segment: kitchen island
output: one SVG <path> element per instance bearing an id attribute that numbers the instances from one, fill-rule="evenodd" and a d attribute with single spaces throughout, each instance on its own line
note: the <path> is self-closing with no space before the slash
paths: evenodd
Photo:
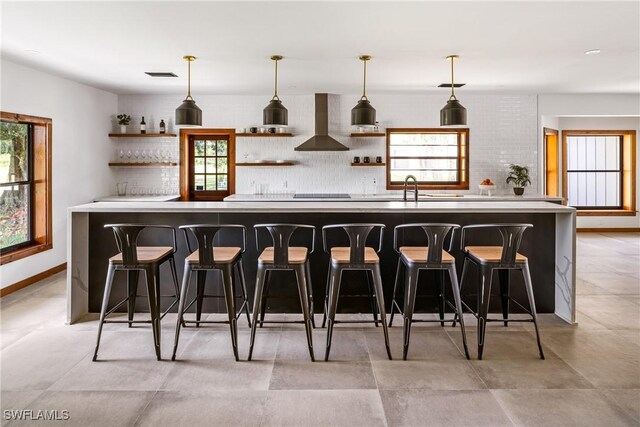
<path id="1" fill-rule="evenodd" d="M 302 201 L 296 203 L 279 201 L 241 202 L 102 202 L 71 207 L 68 211 L 68 299 L 67 322 L 74 323 L 87 314 L 99 311 L 109 257 L 117 253 L 113 232 L 103 226 L 109 223 L 138 223 L 180 225 L 193 223 L 240 224 L 247 226 L 248 237 L 247 251 L 244 255 L 247 282 L 251 300 L 255 275 L 257 254 L 252 227 L 255 223 L 302 223 L 315 225 L 318 229 L 314 253 L 310 255 L 315 306 L 317 312 L 322 312 L 328 257 L 322 250 L 320 228 L 325 224 L 363 222 L 382 223 L 386 225 L 382 251 L 380 255 L 386 306 L 390 305 L 397 260 L 393 247 L 393 228 L 400 224 L 422 222 L 448 222 L 463 225 L 485 223 L 531 223 L 535 227 L 524 235 L 520 252 L 529 258 L 538 312 L 555 314 L 570 323 L 575 322 L 575 209 L 543 201 L 421 201 L 415 202 L 393 201 L 345 201 L 336 202 Z M 269 310 L 277 312 L 299 312 L 295 298 L 270 298 Z M 275 295 L 292 294 L 291 279 L 285 272 L 273 277 Z M 364 312 L 369 304 L 365 299 L 343 299 L 338 311 Z M 511 273 L 511 295 L 518 301 L 527 304 L 520 274 Z M 179 234 L 176 258 L 179 278 L 187 251 L 183 237 Z M 354 272 L 346 280 L 343 292 L 357 291 L 365 280 Z M 116 276 L 111 301 L 120 300 L 125 294 L 124 277 Z M 163 294 L 172 294 L 172 285 L 168 271 L 161 271 Z M 472 244 L 500 244 L 499 239 L 485 234 L 476 237 Z M 205 306 L 205 312 L 225 311 L 222 301 L 209 300 Z M 452 251 L 460 269 L 462 260 L 459 237 L 457 233 Z M 166 240 L 150 232 L 144 244 L 166 244 Z M 473 285 L 467 284 L 462 296 L 470 302 L 475 300 Z M 402 243 L 410 245 L 412 236 L 401 236 Z M 425 283 L 434 278 L 425 274 L 420 283 Z M 421 305 L 423 311 L 434 311 L 433 306 Z M 146 305 L 142 300 L 137 308 L 145 311 Z M 218 281 L 217 275 L 210 274 L 210 281 Z M 433 292 L 435 286 L 429 286 L 425 292 Z M 497 304 L 490 309 L 496 312 L 500 309 Z M 373 237 L 368 244 L 376 246 Z M 233 244 L 224 240 L 219 244 Z"/>

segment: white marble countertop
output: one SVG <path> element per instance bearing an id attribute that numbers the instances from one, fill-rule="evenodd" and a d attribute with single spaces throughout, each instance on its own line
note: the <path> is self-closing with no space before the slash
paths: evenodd
<path id="1" fill-rule="evenodd" d="M 338 202 L 359 202 L 382 201 L 403 201 L 403 197 L 402 193 L 384 193 L 375 195 L 353 194 L 349 194 L 350 198 L 325 198 L 321 199 L 313 198 L 294 198 L 292 194 L 255 195 L 253 194 L 234 194 L 226 197 L 224 200 L 228 202 L 243 202 L 247 201 L 260 202 L 304 202 L 315 201 Z M 516 196 L 514 195 L 494 195 L 490 196 L 484 195 L 470 194 L 456 195 L 452 193 L 419 193 L 419 201 L 440 202 L 463 202 L 512 201 L 516 202 L 525 201 L 538 201 L 561 202 L 563 197 L 533 195 Z M 408 194 L 408 199 L 413 200 L 411 198 L 412 194 Z"/>
<path id="2" fill-rule="evenodd" d="M 98 202 L 163 202 L 177 200 L 180 198 L 180 195 L 155 195 L 147 196 L 137 195 L 139 196 L 129 195 L 123 196 L 111 195 L 113 196 L 108 196 L 97 198 L 93 201 Z"/>
<path id="3" fill-rule="evenodd" d="M 70 212 L 85 212 L 89 213 L 108 212 L 164 212 L 168 213 L 195 212 L 271 212 L 299 212 L 303 213 L 326 212 L 366 212 L 370 213 L 399 212 L 447 212 L 456 213 L 467 212 L 489 213 L 493 212 L 510 213 L 538 212 L 543 213 L 575 213 L 574 208 L 543 201 L 469 201 L 463 202 L 446 200 L 410 202 L 398 201 L 364 201 L 358 202 L 343 200 L 338 202 L 328 201 L 301 201 L 296 203 L 276 201 L 216 202 L 183 202 L 179 201 L 169 202 L 99 202 L 69 207 Z"/>

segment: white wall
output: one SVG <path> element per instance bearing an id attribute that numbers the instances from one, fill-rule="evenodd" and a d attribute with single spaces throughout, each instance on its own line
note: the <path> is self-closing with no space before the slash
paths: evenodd
<path id="1" fill-rule="evenodd" d="M 544 94 L 538 96 L 539 132 L 539 143 L 541 148 L 544 141 L 543 127 L 550 127 L 560 130 L 564 129 L 599 130 L 627 130 L 634 129 L 640 133 L 640 94 L 582 94 L 578 95 L 562 94 Z M 640 215 L 632 216 L 577 217 L 577 228 L 636 228 L 640 226 Z M 636 146 L 636 155 L 640 157 L 640 151 Z M 639 191 L 636 197 L 637 207 L 640 199 L 638 199 Z M 636 179 L 640 178 L 640 173 L 636 172 Z M 543 162 L 540 156 L 540 164 L 542 169 Z M 636 189 L 640 190 L 640 186 L 636 183 Z"/>
<path id="2" fill-rule="evenodd" d="M 282 190 L 283 182 L 287 182 L 289 191 L 310 192 L 363 192 L 363 182 L 370 186 L 375 178 L 378 184 L 378 192 L 385 191 L 385 168 L 354 168 L 349 165 L 354 156 L 386 157 L 385 138 L 350 138 L 350 112 L 360 95 L 330 95 L 330 134 L 350 148 L 347 152 L 295 152 L 294 148 L 312 136 L 314 131 L 314 95 L 288 96 L 284 94 L 281 99 L 289 111 L 289 123 L 295 138 L 237 138 L 237 161 L 242 162 L 246 153 L 249 161 L 261 159 L 284 159 L 297 161 L 297 166 L 268 168 L 237 167 L 236 193 L 252 193 L 252 183 L 268 183 L 271 191 Z M 535 195 L 538 190 L 537 103 L 534 95 L 494 95 L 460 94 L 460 101 L 468 110 L 468 126 L 470 130 L 470 192 L 478 193 L 477 185 L 485 178 L 491 178 L 498 186 L 498 193 L 513 194 L 505 182 L 508 163 L 518 163 L 530 166 L 533 185 L 526 191 Z M 437 95 L 369 95 L 382 127 L 439 127 L 439 112 L 446 102 L 447 92 Z M 222 96 L 193 94 L 197 104 L 203 111 L 203 126 L 214 128 L 244 128 L 260 124 L 263 110 L 269 100 L 269 96 Z M 174 111 L 181 101 L 182 96 L 159 96 L 127 95 L 118 97 L 118 111 L 132 115 L 136 130 L 142 114 L 150 129 L 156 129 L 160 119 L 164 119 L 172 131 Z M 118 171 L 118 179 L 153 187 L 159 178 L 160 170 L 144 172 L 124 169 Z M 122 146 L 140 148 L 140 143 L 121 141 Z M 173 143 L 177 153 L 177 137 Z"/>
<path id="3" fill-rule="evenodd" d="M 0 287 L 4 287 L 66 262 L 66 211 L 68 207 L 91 201 L 96 194 L 109 193 L 113 183 L 113 175 L 107 164 L 112 151 L 112 144 L 107 135 L 111 128 L 110 118 L 117 109 L 117 96 L 113 94 L 16 64 L 2 58 L 1 66 L 0 107 L 3 111 L 52 118 L 53 232 L 53 249 L 0 266 Z"/>

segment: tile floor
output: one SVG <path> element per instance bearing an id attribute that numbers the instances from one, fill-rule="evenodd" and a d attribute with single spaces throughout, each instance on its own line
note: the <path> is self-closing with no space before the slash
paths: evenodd
<path id="1" fill-rule="evenodd" d="M 331 363 L 309 362 L 302 325 L 270 325 L 258 331 L 254 362 L 233 362 L 227 325 L 182 330 L 178 362 L 155 361 L 150 330 L 146 326 L 129 329 L 121 325 L 105 325 L 99 363 L 91 362 L 97 324 L 94 318 L 72 326 L 65 325 L 65 278 L 63 273 L 1 299 L 0 352 L 2 425 L 46 425 L 44 421 L 9 421 L 5 410 L 67 410 L 70 418 L 52 424 L 82 426 L 165 426 L 246 425 L 327 426 L 331 425 L 482 426 L 640 426 L 640 234 L 607 234 L 585 233 L 578 236 L 578 326 L 571 326 L 549 314 L 542 317 L 542 338 L 547 360 L 539 360 L 531 324 L 514 324 L 505 329 L 495 322 L 488 331 L 484 359 L 467 361 L 460 353 L 460 329 L 430 324 L 415 324 L 408 361 L 387 361 L 380 327 L 340 325 L 335 329 Z M 168 316 L 163 323 L 163 356 L 170 355 L 175 318 Z M 401 356 L 401 328 L 398 321 L 391 330 L 393 354 Z M 249 334 L 245 321 L 241 321 L 240 356 L 246 358 Z M 314 335 L 317 356 L 321 359 L 325 330 L 316 329 Z M 469 326 L 468 335 L 474 358 L 475 330 Z"/>

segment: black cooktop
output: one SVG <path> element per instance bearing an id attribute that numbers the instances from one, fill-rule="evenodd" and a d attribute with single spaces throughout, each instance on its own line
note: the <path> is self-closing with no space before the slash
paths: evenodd
<path id="1" fill-rule="evenodd" d="M 346 193 L 295 193 L 294 198 L 317 199 L 332 199 L 334 198 L 349 199 L 350 195 Z"/>

